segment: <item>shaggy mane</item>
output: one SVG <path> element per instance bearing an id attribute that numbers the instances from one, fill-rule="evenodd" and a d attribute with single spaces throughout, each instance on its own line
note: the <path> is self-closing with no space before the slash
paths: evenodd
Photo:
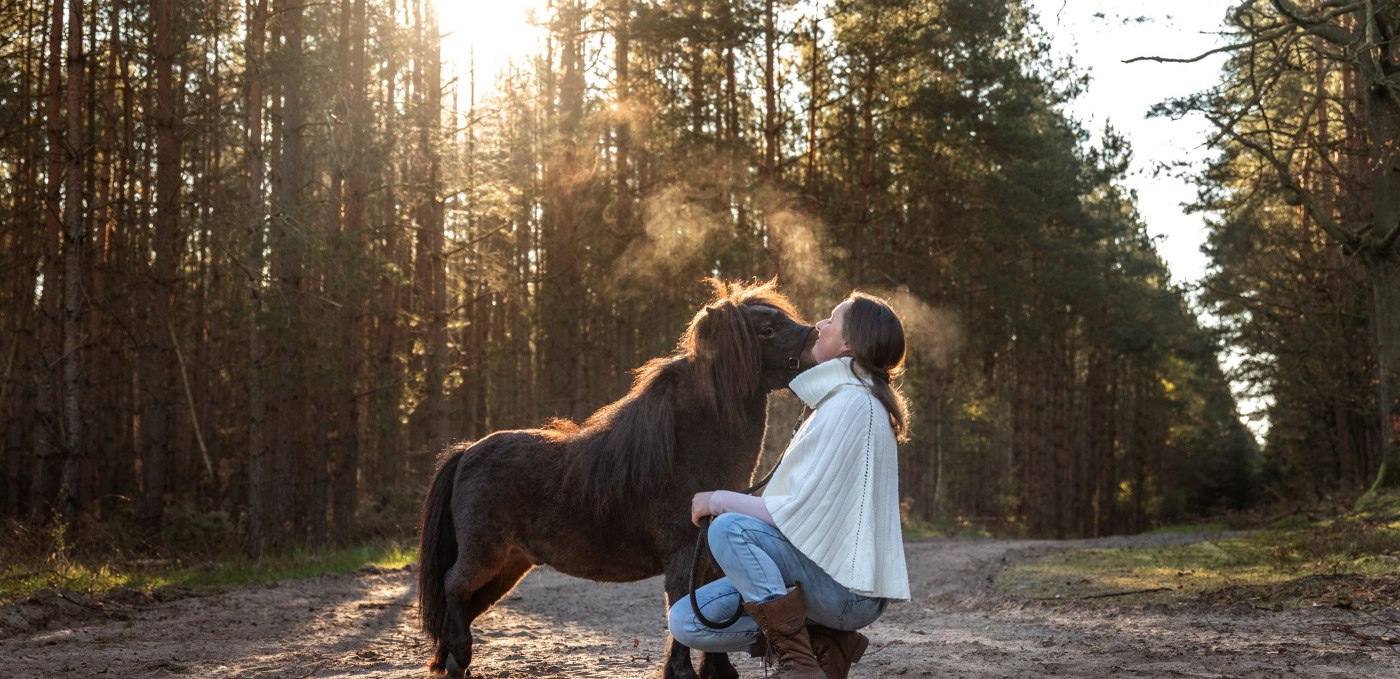
<path id="1" fill-rule="evenodd" d="M 547 422 L 542 433 L 570 441 L 572 454 L 566 481 L 602 510 L 612 506 L 630 493 L 650 488 L 670 475 L 674 456 L 677 392 L 684 380 L 701 407 L 726 427 L 738 427 L 743 423 L 743 404 L 761 388 L 762 366 L 759 342 L 744 313 L 745 306 L 760 305 L 772 307 L 802 322 L 791 302 L 776 289 L 776 279 L 750 285 L 706 279 L 712 290 L 713 299 L 695 315 L 679 343 L 676 355 L 653 359 L 634 371 L 634 383 L 626 396 L 597 410 L 581 426 L 567 419 Z"/>

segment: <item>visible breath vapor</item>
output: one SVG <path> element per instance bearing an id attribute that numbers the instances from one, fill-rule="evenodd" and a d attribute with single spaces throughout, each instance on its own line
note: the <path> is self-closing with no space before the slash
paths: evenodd
<path id="1" fill-rule="evenodd" d="M 780 209 L 769 214 L 767 219 L 769 246 L 775 255 L 782 288 L 809 317 L 824 317 L 824 310 L 812 306 L 820 300 L 832 298 L 835 284 L 820 243 L 821 223 L 817 219 L 793 210 Z"/>
<path id="2" fill-rule="evenodd" d="M 690 186 L 678 184 L 666 187 L 642 201 L 642 215 L 644 235 L 634 240 L 620 257 L 612 276 L 612 285 L 620 290 L 636 289 L 635 284 L 651 280 L 666 280 L 698 262 L 706 253 L 706 244 L 711 236 L 728 228 L 726 216 L 702 206 Z"/>
<path id="3" fill-rule="evenodd" d="M 698 276 L 708 274 L 711 239 L 725 236 L 733 227 L 733 217 L 729 212 L 708 207 L 706 189 L 689 183 L 677 183 L 659 190 L 642 201 L 641 214 L 644 233 L 627 246 L 626 250 L 618 259 L 610 281 L 617 295 L 645 294 L 654 285 L 673 285 L 688 272 Z M 767 248 L 778 275 L 781 287 L 810 321 L 826 317 L 832 306 L 849 292 L 833 274 L 827 258 L 840 253 L 823 246 L 824 226 L 819 219 L 787 206 L 787 196 L 770 194 L 757 196 L 758 216 L 766 226 Z M 946 369 L 961 343 L 961 326 L 955 313 L 932 307 L 903 285 L 897 289 L 869 288 L 865 290 L 887 300 L 904 323 L 908 351 L 921 361 Z"/>
<path id="4" fill-rule="evenodd" d="M 884 298 L 899 316 L 905 329 L 907 352 L 915 355 L 941 369 L 948 367 L 962 340 L 961 328 L 956 314 L 950 311 L 932 307 L 907 289 L 906 285 L 894 290 L 871 290 L 870 293 Z"/>

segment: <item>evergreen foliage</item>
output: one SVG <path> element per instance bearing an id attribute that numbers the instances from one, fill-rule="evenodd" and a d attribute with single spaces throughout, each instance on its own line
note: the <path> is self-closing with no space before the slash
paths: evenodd
<path id="1" fill-rule="evenodd" d="M 1196 95 L 1162 105 L 1160 114 L 1202 114 L 1217 127 L 1220 155 L 1198 179 L 1202 191 L 1198 207 L 1213 214 L 1208 249 L 1215 266 L 1205 283 L 1203 299 L 1223 321 L 1224 337 L 1244 354 L 1239 376 L 1269 400 L 1262 484 L 1274 498 L 1288 501 L 1353 500 L 1370 486 L 1384 490 L 1392 479 L 1382 471 L 1400 462 L 1400 175 L 1394 171 L 1400 151 L 1400 55 L 1400 8 L 1394 3 L 1329 3 L 1282 0 L 1244 0 L 1227 12 L 1230 57 L 1220 84 Z"/>
<path id="2" fill-rule="evenodd" d="M 0 353 L 4 515 L 46 521 L 60 495 L 59 442 L 76 452 L 75 506 L 101 521 L 136 515 L 157 542 L 165 509 L 228 514 L 250 553 L 356 539 L 416 507 L 434 454 L 444 443 L 560 417 L 580 418 L 626 391 L 629 370 L 669 351 L 703 293 L 701 279 L 780 277 L 784 289 L 814 317 L 854 287 L 889 296 L 907 320 L 914 349 L 904 387 L 914 401 L 914 439 L 901 449 L 904 493 L 922 521 L 979 523 L 1041 536 L 1103 535 L 1245 505 L 1256 498 L 1257 446 L 1238 420 L 1213 337 L 1203 331 L 1155 251 L 1122 181 L 1131 150 L 1110 128 L 1092 136 L 1059 109 L 1084 86 L 1083 75 L 1051 60 L 1036 21 L 1023 2 L 844 0 L 819 8 L 782 1 L 559 1 L 539 18 L 548 41 L 499 77 L 489 98 L 478 73 L 446 73 L 431 3 L 253 1 L 87 5 L 81 168 L 82 268 L 61 273 L 59 224 L 45 222 L 55 203 L 76 204 L 49 158 L 63 152 L 64 74 L 50 68 L 51 24 L 34 3 L 6 7 L 0 127 Z M 65 441 L 58 396 L 81 393 L 81 440 Z M 57 294 L 72 279 L 85 291 L 77 325 L 64 325 Z M 1330 339 L 1348 347 L 1361 326 L 1351 295 L 1347 307 Z M 82 368 L 73 379 L 57 371 L 66 338 Z M 1310 473 L 1273 458 L 1268 471 L 1298 482 Z M 1254 241 L 1216 244 L 1255 266 Z"/>

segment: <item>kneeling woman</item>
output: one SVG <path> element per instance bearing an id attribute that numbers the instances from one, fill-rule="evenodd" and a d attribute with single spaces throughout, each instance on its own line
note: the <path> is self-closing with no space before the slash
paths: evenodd
<path id="1" fill-rule="evenodd" d="M 692 521 L 714 515 L 708 534 L 710 549 L 726 576 L 699 589 L 696 598 L 706 619 L 728 619 L 741 603 L 746 614 L 728 629 L 712 629 L 698 622 L 688 602 L 673 602 L 669 615 L 670 633 L 687 646 L 710 652 L 770 651 L 777 657 L 778 677 L 789 679 L 844 678 L 869 643 L 858 631 L 878 618 L 891 600 L 910 599 L 899 517 L 896 441 L 906 438 L 907 408 L 893 381 L 903 368 L 906 338 L 899 318 L 884 300 L 857 292 L 838 304 L 827 319 L 817 324 L 819 335 L 812 352 L 819 365 L 796 377 L 789 387 L 814 410 L 796 434 L 769 484 L 759 498 L 723 490 L 696 494 L 692 502 Z"/>

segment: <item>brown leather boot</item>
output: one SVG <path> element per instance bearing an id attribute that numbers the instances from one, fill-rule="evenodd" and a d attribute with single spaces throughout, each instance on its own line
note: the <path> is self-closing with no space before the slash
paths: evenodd
<path id="1" fill-rule="evenodd" d="M 869 639 L 859 632 L 833 629 L 817 625 L 808 625 L 808 631 L 816 658 L 827 679 L 847 679 L 851 665 L 855 664 L 862 656 L 869 644 Z"/>
<path id="2" fill-rule="evenodd" d="M 777 657 L 776 679 L 825 679 L 826 675 L 818 665 L 813 653 L 811 640 L 807 631 L 805 610 L 800 585 L 779 598 L 762 604 L 744 602 L 743 608 L 755 620 L 764 636 L 768 647 Z"/>

